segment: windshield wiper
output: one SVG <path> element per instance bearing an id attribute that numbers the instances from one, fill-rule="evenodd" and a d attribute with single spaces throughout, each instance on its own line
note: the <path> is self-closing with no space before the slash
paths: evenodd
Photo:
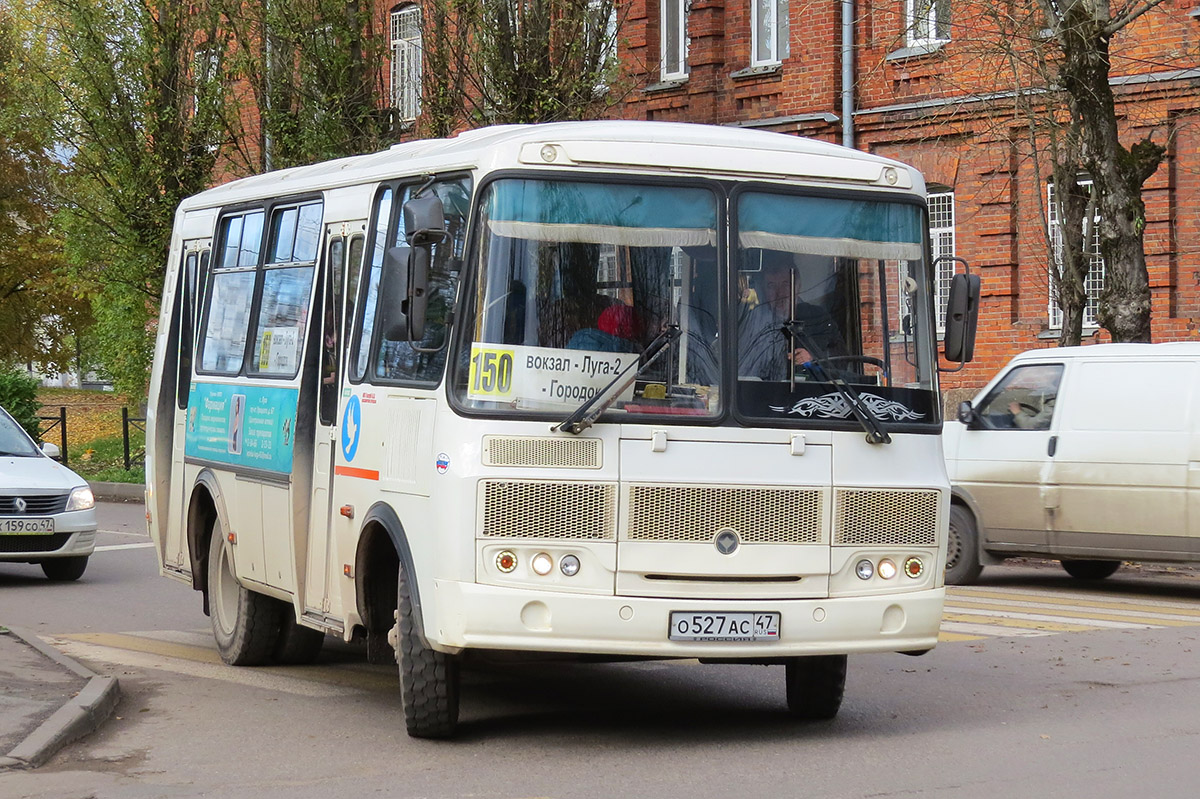
<path id="1" fill-rule="evenodd" d="M 582 404 L 569 416 L 561 422 L 551 427 L 552 432 L 563 430 L 578 435 L 591 426 L 600 415 L 620 396 L 622 392 L 665 352 L 668 346 L 680 337 L 680 327 L 676 325 L 668 325 L 639 355 L 637 359 L 631 362 L 602 389 Z"/>
<path id="2" fill-rule="evenodd" d="M 829 377 L 821 363 L 822 358 L 818 357 L 819 349 L 814 349 L 814 345 L 807 335 L 803 324 L 792 321 L 785 325 L 785 329 L 798 339 L 803 347 L 813 355 L 813 359 L 804 363 L 800 366 L 815 379 L 832 384 L 847 404 L 852 414 L 866 432 L 866 441 L 871 444 L 890 444 L 892 439 L 889 434 L 882 426 L 879 420 L 865 404 L 855 388 L 842 377 Z"/>

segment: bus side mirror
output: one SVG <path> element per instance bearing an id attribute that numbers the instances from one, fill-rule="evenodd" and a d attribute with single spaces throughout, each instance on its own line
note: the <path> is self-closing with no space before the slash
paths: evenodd
<path id="1" fill-rule="evenodd" d="M 443 203 L 436 194 L 426 194 L 409 200 L 403 205 L 404 227 L 408 241 L 414 248 L 430 245 L 446 238 L 444 210 Z"/>
<path id="2" fill-rule="evenodd" d="M 410 273 L 413 250 L 406 246 L 399 246 L 388 249 L 385 253 L 382 268 L 377 312 L 384 322 L 380 326 L 384 339 L 392 341 L 411 340 L 410 332 L 411 328 L 409 311 Z"/>
<path id="3" fill-rule="evenodd" d="M 949 289 L 946 316 L 946 327 L 944 341 L 944 356 L 949 361 L 954 361 L 964 364 L 972 360 L 976 336 L 981 288 L 979 275 L 964 273 L 957 273 L 952 277 Z"/>

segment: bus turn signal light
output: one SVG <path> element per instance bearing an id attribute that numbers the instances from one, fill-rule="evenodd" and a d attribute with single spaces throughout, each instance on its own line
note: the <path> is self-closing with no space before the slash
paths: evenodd
<path id="1" fill-rule="evenodd" d="M 911 578 L 918 578 L 923 574 L 924 570 L 923 563 L 920 558 L 914 556 L 908 558 L 904 564 L 904 571 L 907 576 Z"/>

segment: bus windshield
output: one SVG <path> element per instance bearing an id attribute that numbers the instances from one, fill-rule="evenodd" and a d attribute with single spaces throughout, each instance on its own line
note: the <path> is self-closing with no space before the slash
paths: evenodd
<path id="1" fill-rule="evenodd" d="M 937 424 L 936 363 L 924 245 L 924 219 L 921 206 L 882 200 L 810 196 L 744 189 L 733 192 L 732 267 L 725 266 L 716 232 L 726 227 L 720 199 L 710 188 L 512 178 L 491 182 L 481 199 L 475 277 L 470 293 L 455 397 L 467 410 L 544 412 L 562 419 L 611 384 L 618 373 L 638 374 L 606 408 L 617 415 L 668 415 L 677 423 L 715 417 L 730 409 L 719 388 L 735 386 L 732 412 L 749 424 L 846 427 Z M 674 326 L 679 332 L 662 356 L 646 366 L 637 361 L 649 343 Z"/>
<path id="2" fill-rule="evenodd" d="M 736 260 L 737 410 L 742 417 L 833 422 L 867 415 L 885 423 L 926 424 L 939 421 L 936 398 L 936 366 L 930 296 L 924 257 L 924 219 L 920 206 L 887 201 L 748 192 L 736 196 Z"/>
<path id="3" fill-rule="evenodd" d="M 720 411 L 717 325 L 720 291 L 717 270 L 718 199 L 705 188 L 530 179 L 502 179 L 489 184 L 482 199 L 477 273 L 464 342 L 469 367 L 457 397 L 467 408 L 542 411 L 562 417 L 603 389 L 667 327 L 678 326 L 681 334 L 669 351 L 643 372 L 610 407 L 616 413 L 713 416 Z"/>

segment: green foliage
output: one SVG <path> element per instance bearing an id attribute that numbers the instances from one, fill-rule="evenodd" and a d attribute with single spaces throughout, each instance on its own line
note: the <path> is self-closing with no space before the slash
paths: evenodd
<path id="1" fill-rule="evenodd" d="M 261 124 L 261 147 L 253 151 L 245 147 L 240 153 L 248 170 L 300 165 L 379 149 L 397 138 L 388 115 L 380 110 L 383 86 L 382 67 L 387 34 L 367 36 L 375 5 L 367 0 L 292 0 L 288 2 L 246 3 L 241 0 L 217 0 L 227 15 L 227 26 L 236 43 L 229 67 L 235 75 L 249 84 Z"/>
<path id="2" fill-rule="evenodd" d="M 87 480 L 94 481 L 129 483 L 144 483 L 144 464 L 131 464 L 132 468 L 127 472 L 124 467 L 124 444 L 121 436 L 95 439 L 71 450 L 70 467 Z M 141 455 L 144 451 L 144 435 L 140 430 L 130 429 L 130 445 L 131 457 Z"/>
<path id="3" fill-rule="evenodd" d="M 530 0 L 518 3 L 511 0 L 432 0 L 426 3 L 422 42 L 426 54 L 421 120 L 438 136 L 462 127 L 501 123 L 529 123 L 596 118 L 619 101 L 617 45 L 620 22 L 614 0 Z"/>
<path id="4" fill-rule="evenodd" d="M 26 372 L 16 369 L 7 369 L 0 372 L 0 404 L 35 440 L 39 440 L 39 420 L 38 415 L 41 405 L 37 398 L 38 382 Z"/>

